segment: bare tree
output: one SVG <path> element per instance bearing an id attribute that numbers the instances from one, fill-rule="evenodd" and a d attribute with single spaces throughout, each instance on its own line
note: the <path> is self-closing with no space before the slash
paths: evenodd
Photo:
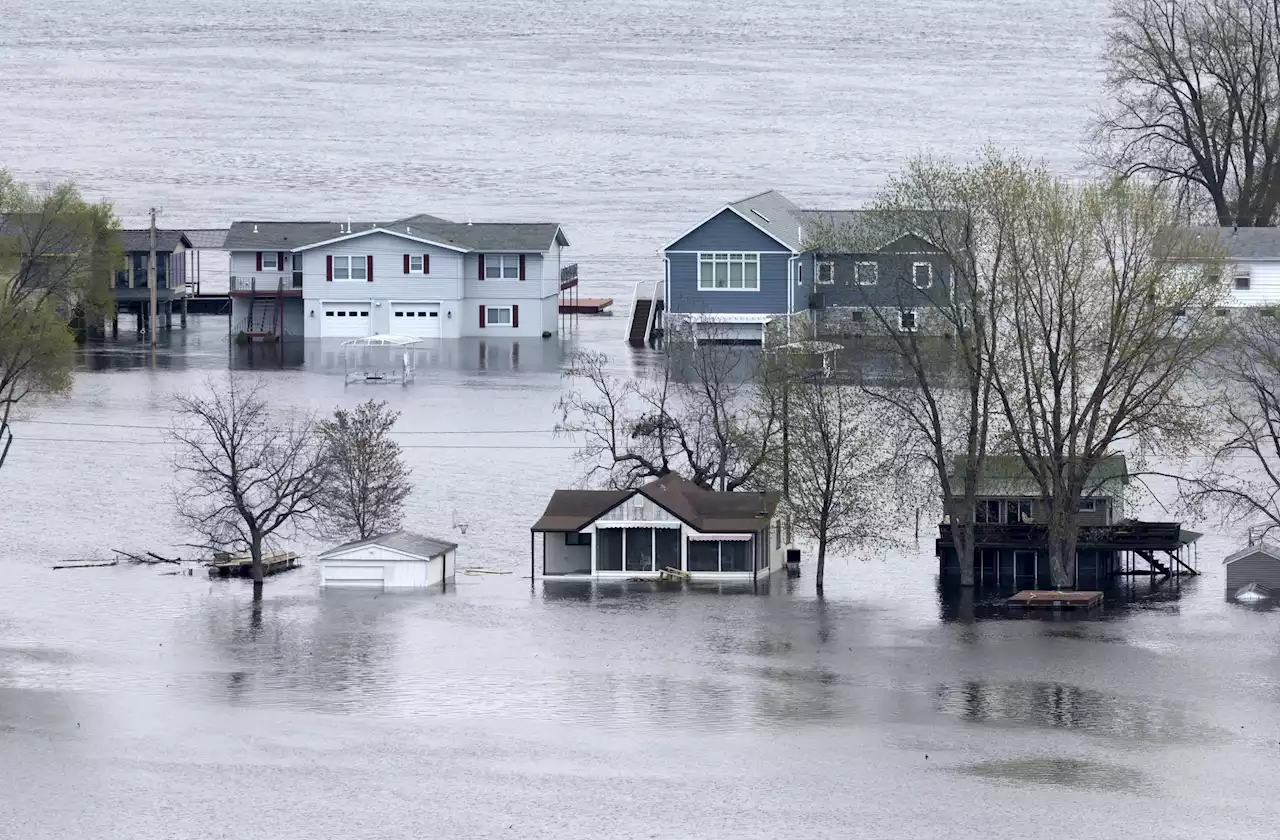
<path id="1" fill-rule="evenodd" d="M 556 431 L 582 443 L 575 457 L 585 466 L 587 482 L 617 488 L 631 488 L 675 470 L 702 487 L 718 491 L 759 487 L 761 470 L 782 432 L 782 383 L 761 356 L 718 341 L 685 342 L 677 339 L 669 341 L 666 365 L 651 376 L 637 378 L 612 372 L 607 355 L 585 351 L 576 354 L 566 372 L 569 388 L 557 405 L 560 416 Z"/>
<path id="2" fill-rule="evenodd" d="M 914 443 L 905 459 L 928 464 L 940 490 L 941 506 L 957 550 L 962 586 L 974 585 L 974 508 L 989 445 L 999 414 L 994 393 L 994 353 L 999 330 L 1002 296 L 993 293 L 1006 260 L 1007 233 L 1014 221 L 1007 209 L 1026 179 L 1041 170 L 1029 162 L 988 149 L 980 162 L 966 167 L 922 157 L 911 161 L 901 175 L 892 179 L 870 212 L 854 215 L 854 220 L 833 216 L 815 219 L 806 236 L 806 246 L 822 255 L 849 255 L 900 268 L 877 273 L 874 284 L 848 278 L 859 310 L 870 315 L 868 349 L 883 350 L 902 361 L 909 374 L 908 387 L 863 386 L 866 392 L 893 410 L 887 421 L 914 432 Z M 920 251 L 939 257 L 931 287 L 922 292 L 911 272 Z M 915 254 L 905 262 L 879 250 L 882 245 L 901 241 Z M 918 321 L 904 330 L 900 312 L 919 313 Z"/>
<path id="3" fill-rule="evenodd" d="M 1208 441 L 1207 456 L 1190 475 L 1165 475 L 1178 481 L 1183 501 L 1192 513 L 1202 516 L 1216 510 L 1227 523 L 1258 525 L 1262 538 L 1280 528 L 1280 334 L 1274 316 L 1249 312 L 1232 320 L 1234 337 L 1205 368 L 1211 408 L 1211 426 L 1218 434 Z"/>
<path id="4" fill-rule="evenodd" d="M 820 375 L 797 373 L 795 384 L 790 388 L 788 404 L 789 458 L 774 457 L 770 462 L 770 474 L 787 469 L 787 476 L 771 475 L 774 485 L 787 487 L 787 509 L 797 532 L 817 542 L 816 588 L 822 593 L 828 553 L 845 550 L 871 550 L 892 545 L 905 522 L 904 488 L 911 466 L 902 446 L 903 438 L 893 434 L 893 424 L 886 426 L 883 406 L 857 389 Z"/>
<path id="5" fill-rule="evenodd" d="M 39 191 L 14 182 L 7 173 L 0 169 L 0 468 L 4 463 L 13 439 L 9 424 L 14 409 L 31 395 L 63 392 L 71 387 L 75 333 L 71 324 L 102 310 L 110 298 L 110 279 L 119 257 L 118 225 L 109 206 L 87 204 L 71 183 Z"/>
<path id="6" fill-rule="evenodd" d="M 269 409 L 262 382 L 246 383 L 238 376 L 228 375 L 224 381 L 208 380 L 208 396 L 187 395 L 176 398 L 176 415 L 171 433 L 177 445 L 174 458 L 176 508 L 180 520 L 203 538 L 206 546 L 215 551 L 246 551 L 251 555 L 254 600 L 261 600 L 263 584 L 263 550 L 269 543 L 315 523 L 326 478 L 324 453 L 313 415 L 273 414 Z"/>
<path id="7" fill-rule="evenodd" d="M 321 518 L 325 532 L 339 538 L 365 539 L 380 534 L 397 530 L 401 523 L 403 502 L 411 494 L 410 473 L 403 461 L 400 446 L 389 436 L 401 413 L 387 409 L 387 403 L 369 400 L 352 411 L 337 409 L 330 418 L 320 422 L 316 428 L 324 446 L 327 468 L 324 491 L 320 498 Z"/>
<path id="8" fill-rule="evenodd" d="M 1174 184 L 1197 203 L 1209 205 L 1220 226 L 1265 226 L 1274 224 L 1280 195 L 1280 0 L 1114 0 L 1113 9 L 1115 24 L 1107 48 L 1108 82 L 1115 101 L 1096 124 L 1108 164 L 1124 175 L 1144 173 Z"/>
<path id="9" fill-rule="evenodd" d="M 1176 223 L 1173 207 L 1160 191 L 1132 181 L 1078 185 L 1038 172 L 1028 174 L 1006 208 L 1010 220 L 996 292 L 1002 296 L 993 383 L 1005 420 L 1005 439 L 1026 465 L 1047 508 L 1049 560 L 1054 586 L 1070 586 L 1078 533 L 1078 505 L 1090 475 L 1103 459 L 1121 446 L 1140 457 L 1157 447 L 1166 454 L 1192 445 L 1202 433 L 1206 407 L 1189 386 L 1192 372 L 1222 336 L 1222 320 L 1214 309 L 1223 292 L 1217 255 L 1189 238 L 1170 234 Z"/>

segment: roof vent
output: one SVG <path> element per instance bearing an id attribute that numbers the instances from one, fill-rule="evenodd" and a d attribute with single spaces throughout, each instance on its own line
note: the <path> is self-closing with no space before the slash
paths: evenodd
<path id="1" fill-rule="evenodd" d="M 752 208 L 751 212 L 757 216 L 762 219 L 767 223 L 771 223 L 770 219 L 756 209 Z"/>
<path id="2" fill-rule="evenodd" d="M 472 220 L 469 216 L 468 219 L 466 223 L 467 226 L 472 226 Z"/>
<path id="3" fill-rule="evenodd" d="M 258 229 L 258 225 L 255 223 L 253 227 L 253 231 L 254 235 L 259 233 Z"/>

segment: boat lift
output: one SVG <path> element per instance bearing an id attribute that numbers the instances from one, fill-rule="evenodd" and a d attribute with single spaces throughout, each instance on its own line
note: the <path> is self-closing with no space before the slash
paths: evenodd
<path id="1" fill-rule="evenodd" d="M 407 385 L 414 380 L 416 367 L 415 362 L 416 349 L 423 341 L 414 337 L 385 334 L 352 339 L 343 342 L 344 356 L 344 386 L 357 382 Z"/>

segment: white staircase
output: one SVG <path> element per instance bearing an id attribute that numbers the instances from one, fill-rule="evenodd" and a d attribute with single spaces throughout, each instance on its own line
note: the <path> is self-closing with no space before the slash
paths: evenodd
<path id="1" fill-rule="evenodd" d="M 642 281 L 635 284 L 633 300 L 627 327 L 627 341 L 634 346 L 644 346 L 649 343 L 658 324 L 657 318 L 662 308 L 664 283 L 660 280 L 650 282 Z"/>

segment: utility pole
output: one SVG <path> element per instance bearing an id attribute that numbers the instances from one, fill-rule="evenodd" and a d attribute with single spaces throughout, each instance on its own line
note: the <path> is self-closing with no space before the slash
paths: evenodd
<path id="1" fill-rule="evenodd" d="M 152 350 L 156 350 L 157 342 L 156 334 L 157 312 L 157 288 L 156 241 L 156 210 L 153 206 L 150 210 L 150 251 L 148 267 L 148 283 L 150 290 L 150 310 L 149 321 L 150 343 Z"/>

